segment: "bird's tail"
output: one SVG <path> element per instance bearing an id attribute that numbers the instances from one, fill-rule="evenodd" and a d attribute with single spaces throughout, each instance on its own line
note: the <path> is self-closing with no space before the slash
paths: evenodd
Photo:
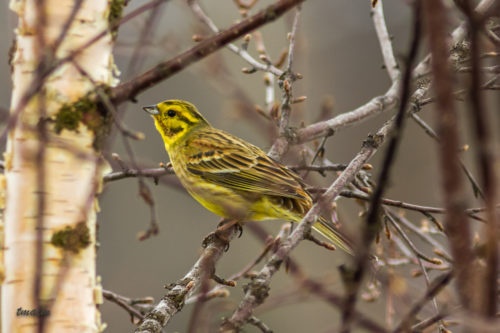
<path id="1" fill-rule="evenodd" d="M 334 224 L 323 217 L 319 217 L 317 221 L 313 224 L 312 228 L 318 232 L 326 238 L 331 242 L 337 247 L 341 249 L 350 255 L 354 255 L 353 247 L 352 245 L 352 241 L 344 235 L 341 231 L 336 228 Z"/>

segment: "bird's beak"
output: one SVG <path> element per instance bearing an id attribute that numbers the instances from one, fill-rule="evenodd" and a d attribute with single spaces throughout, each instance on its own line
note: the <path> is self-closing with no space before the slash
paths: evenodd
<path id="1" fill-rule="evenodd" d="M 159 115 L 159 111 L 157 107 L 155 106 L 157 105 L 153 105 L 151 106 L 147 106 L 143 107 L 143 110 L 150 114 L 151 115 Z"/>

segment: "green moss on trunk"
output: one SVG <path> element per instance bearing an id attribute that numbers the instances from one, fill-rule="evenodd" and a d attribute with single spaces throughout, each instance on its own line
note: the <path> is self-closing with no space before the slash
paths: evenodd
<path id="1" fill-rule="evenodd" d="M 96 102 L 95 93 L 90 93 L 71 104 L 64 104 L 59 110 L 53 119 L 55 132 L 59 134 L 64 130 L 66 130 L 78 132 L 78 129 L 81 123 L 85 125 L 88 129 L 92 131 L 94 135 L 93 146 L 95 150 L 99 151 L 102 147 L 105 139 L 109 132 L 112 119 L 111 115 L 100 102 Z M 105 92 L 110 89 L 104 88 Z M 97 89 L 103 89 L 101 86 Z"/>
<path id="2" fill-rule="evenodd" d="M 89 228 L 87 226 L 85 222 L 80 222 L 73 228 L 68 226 L 62 230 L 55 232 L 52 236 L 51 240 L 51 244 L 57 247 L 59 247 L 67 251 L 70 251 L 76 254 L 82 249 L 88 247 L 91 243 Z"/>

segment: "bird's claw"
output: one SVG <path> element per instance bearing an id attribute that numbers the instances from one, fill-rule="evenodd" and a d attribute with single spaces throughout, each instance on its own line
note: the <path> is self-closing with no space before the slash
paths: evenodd
<path id="1" fill-rule="evenodd" d="M 238 238 L 240 238 L 241 237 L 243 232 L 243 228 L 239 221 L 237 220 L 230 220 L 224 219 L 218 224 L 217 229 L 217 230 L 224 231 L 234 226 L 237 230 L 239 234 L 238 233 Z"/>
<path id="2" fill-rule="evenodd" d="M 239 238 L 241 238 L 243 232 L 243 228 L 240 223 L 236 223 L 235 226 L 236 227 L 238 232 L 239 232 L 238 237 Z"/>
<path id="3" fill-rule="evenodd" d="M 243 229 L 241 225 L 238 220 L 229 220 L 225 219 L 219 223 L 216 230 L 207 235 L 204 239 L 202 243 L 203 248 L 206 248 L 209 244 L 214 242 L 217 240 L 221 241 L 224 245 L 224 251 L 227 252 L 229 248 L 230 238 L 233 231 L 230 229 L 234 227 L 238 234 L 238 238 L 242 236 Z"/>

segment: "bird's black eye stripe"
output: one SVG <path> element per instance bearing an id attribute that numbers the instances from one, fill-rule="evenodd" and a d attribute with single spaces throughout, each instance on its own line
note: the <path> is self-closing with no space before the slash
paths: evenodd
<path id="1" fill-rule="evenodd" d="M 171 109 L 169 111 L 168 109 L 167 115 L 170 117 L 174 117 L 176 115 L 176 111 L 175 111 Z"/>

